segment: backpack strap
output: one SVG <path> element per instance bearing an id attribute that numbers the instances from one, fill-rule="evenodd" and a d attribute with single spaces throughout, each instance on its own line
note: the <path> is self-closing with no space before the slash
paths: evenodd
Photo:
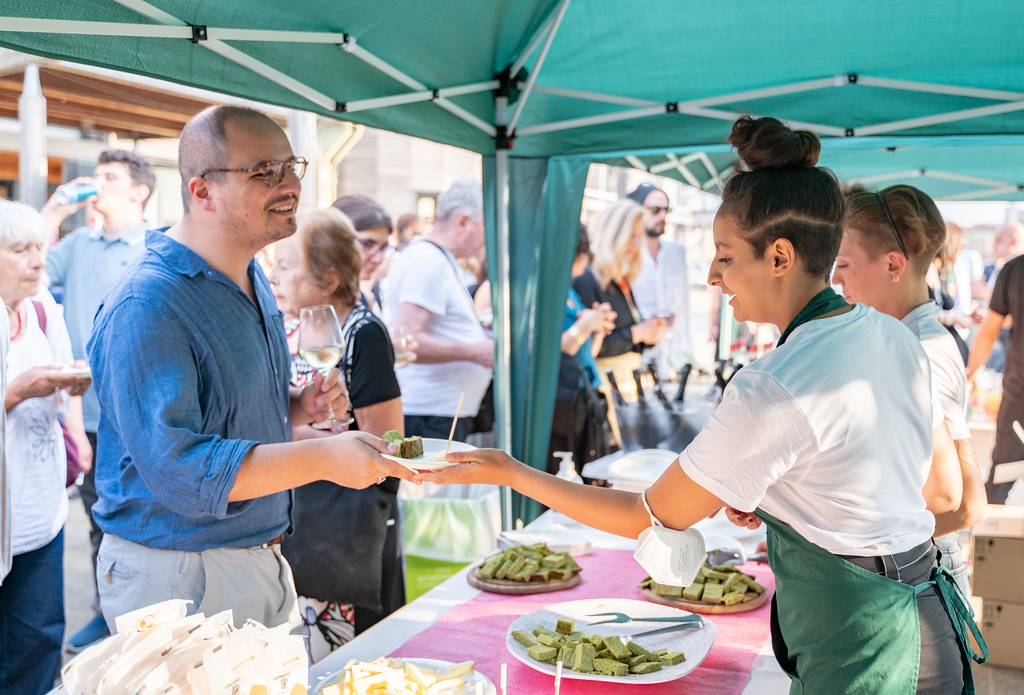
<path id="1" fill-rule="evenodd" d="M 31 300 L 37 316 L 38 323 L 43 333 L 46 334 L 47 326 L 47 320 L 45 310 L 43 305 L 40 301 Z"/>

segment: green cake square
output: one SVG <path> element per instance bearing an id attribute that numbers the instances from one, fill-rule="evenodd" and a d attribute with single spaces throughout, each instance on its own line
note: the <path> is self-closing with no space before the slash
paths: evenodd
<path id="1" fill-rule="evenodd" d="M 744 586 L 742 580 L 743 574 L 738 572 L 733 572 L 727 580 L 723 584 L 724 590 L 727 592 L 734 590 L 738 586 Z"/>
<path id="2" fill-rule="evenodd" d="M 662 669 L 662 665 L 660 661 L 655 662 L 644 662 L 636 665 L 629 668 L 629 672 L 635 674 L 640 675 L 659 671 Z"/>
<path id="3" fill-rule="evenodd" d="M 675 597 L 681 597 L 683 593 L 683 588 L 678 586 L 672 586 L 656 583 L 654 583 L 654 590 L 657 595 Z"/>
<path id="4" fill-rule="evenodd" d="M 537 625 L 537 626 L 533 628 L 532 632 L 535 636 L 539 636 L 541 634 L 554 635 L 554 632 L 548 628 L 541 625 Z"/>
<path id="5" fill-rule="evenodd" d="M 530 632 L 516 630 L 512 632 L 512 636 L 520 643 L 527 647 L 531 647 L 539 643 Z"/>
<path id="6" fill-rule="evenodd" d="M 702 597 L 702 602 L 716 604 L 720 602 L 724 594 L 723 585 L 719 584 L 705 584 L 704 591 Z"/>
<path id="7" fill-rule="evenodd" d="M 721 601 L 721 605 L 735 605 L 746 601 L 746 592 L 742 590 L 740 591 L 729 592 L 724 595 Z"/>
<path id="8" fill-rule="evenodd" d="M 631 668 L 645 662 L 650 661 L 651 657 L 644 655 L 636 655 L 631 658 L 628 662 L 628 666 Z"/>
<path id="9" fill-rule="evenodd" d="M 649 651 L 635 642 L 636 641 L 630 641 L 626 646 L 631 653 L 637 656 L 646 656 L 648 661 L 657 661 L 657 657 Z"/>
<path id="10" fill-rule="evenodd" d="M 558 660 L 562 662 L 564 666 L 568 667 L 572 662 L 575 651 L 575 646 L 565 645 L 560 648 Z"/>
<path id="11" fill-rule="evenodd" d="M 628 676 L 628 666 L 620 662 L 614 660 L 602 658 L 595 658 L 593 662 L 595 672 L 603 675 L 616 676 Z"/>
<path id="12" fill-rule="evenodd" d="M 622 642 L 618 636 L 609 636 L 604 638 L 604 642 L 606 647 L 614 656 L 616 660 L 622 661 L 631 658 L 632 653 Z"/>
<path id="13" fill-rule="evenodd" d="M 651 651 L 651 655 L 652 654 L 659 657 L 659 658 L 667 654 L 668 652 L 667 648 L 660 648 Z"/>
<path id="14" fill-rule="evenodd" d="M 401 445 L 399 457 L 406 459 L 413 459 L 423 455 L 423 445 L 421 436 L 412 436 L 404 439 Z"/>
<path id="15" fill-rule="evenodd" d="M 545 646 L 556 647 L 562 646 L 562 641 L 555 636 L 542 633 L 536 636 L 536 642 L 537 642 Z"/>
<path id="16" fill-rule="evenodd" d="M 583 632 L 579 631 L 575 631 L 566 637 L 569 642 L 580 642 L 585 640 L 585 636 Z"/>
<path id="17" fill-rule="evenodd" d="M 594 648 L 588 644 L 580 642 L 576 644 L 571 664 L 572 670 L 584 673 L 591 672 L 594 668 L 593 661 L 596 655 Z"/>
<path id="18" fill-rule="evenodd" d="M 495 572 L 494 577 L 496 579 L 505 579 L 507 574 L 514 564 L 516 560 L 514 557 L 507 557 L 506 559 L 499 569 Z"/>
<path id="19" fill-rule="evenodd" d="M 744 574 L 745 575 L 741 575 L 741 581 L 748 587 L 754 591 L 760 594 L 766 592 L 766 588 L 754 580 L 754 578 Z"/>
<path id="20" fill-rule="evenodd" d="M 682 598 L 691 601 L 699 601 L 703 593 L 705 584 L 701 583 L 694 583 L 682 591 Z"/>
<path id="21" fill-rule="evenodd" d="M 605 649 L 604 640 L 600 635 L 595 634 L 585 638 L 593 647 L 594 645 L 595 650 L 600 651 Z"/>
<path id="22" fill-rule="evenodd" d="M 570 635 L 574 630 L 575 621 L 571 619 L 561 617 L 557 619 L 556 626 L 556 632 L 565 635 Z"/>
<path id="23" fill-rule="evenodd" d="M 554 658 L 558 652 L 554 647 L 544 646 L 546 645 L 538 644 L 527 649 L 527 654 L 532 658 L 541 661 Z"/>
<path id="24" fill-rule="evenodd" d="M 686 660 L 684 654 L 681 652 L 671 652 L 659 657 L 663 666 L 673 666 L 683 662 Z"/>

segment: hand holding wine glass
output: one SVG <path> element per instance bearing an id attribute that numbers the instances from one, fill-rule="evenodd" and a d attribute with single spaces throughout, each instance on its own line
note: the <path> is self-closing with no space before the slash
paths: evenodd
<path id="1" fill-rule="evenodd" d="M 344 337 L 333 306 L 329 305 L 312 306 L 300 309 L 299 342 L 299 354 L 306 362 L 319 371 L 325 380 L 331 370 L 340 362 L 344 352 Z M 328 403 L 328 420 L 311 424 L 315 429 L 332 429 L 337 426 L 350 424 L 353 420 L 349 416 L 340 421 L 336 419 L 332 403 Z"/>

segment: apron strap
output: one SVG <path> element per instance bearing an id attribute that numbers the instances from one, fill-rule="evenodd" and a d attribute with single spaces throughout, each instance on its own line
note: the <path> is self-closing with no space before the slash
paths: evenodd
<path id="1" fill-rule="evenodd" d="M 964 654 L 979 664 L 984 663 L 989 657 L 989 649 L 974 619 L 975 615 L 973 610 L 952 575 L 945 567 L 940 565 L 935 571 L 932 580 L 915 586 L 915 594 L 919 594 L 930 586 L 935 586 L 944 604 L 949 615 L 958 640 L 962 646 Z M 980 648 L 982 652 L 980 656 L 974 651 L 966 632 L 965 626 L 969 629 Z"/>

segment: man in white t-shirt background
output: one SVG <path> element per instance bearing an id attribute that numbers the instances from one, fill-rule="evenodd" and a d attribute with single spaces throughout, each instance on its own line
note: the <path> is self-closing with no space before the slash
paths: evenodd
<path id="1" fill-rule="evenodd" d="M 484 246 L 483 200 L 481 183 L 472 181 L 458 182 L 438 197 L 433 227 L 429 233 L 412 241 L 394 260 L 388 274 L 389 290 L 388 299 L 394 319 L 394 335 L 403 327 L 417 343 L 417 361 L 397 371 L 402 393 L 405 436 L 448 438 L 461 393 L 465 393 L 465 401 L 456 427 L 455 440 L 465 440 L 491 379 L 494 356 L 494 341 L 487 337 L 476 315 L 472 298 L 461 278 L 455 259 L 475 257 Z"/>
<path id="2" fill-rule="evenodd" d="M 672 316 L 671 324 L 664 338 L 647 352 L 648 356 L 656 358 L 661 365 L 677 370 L 685 364 L 692 349 L 690 326 L 690 294 L 687 274 L 685 246 L 662 238 L 666 230 L 666 220 L 670 207 L 668 194 L 649 183 L 642 183 L 628 197 L 644 207 L 643 222 L 645 237 L 641 250 L 642 272 L 632 284 L 632 292 L 641 315 L 646 319 L 661 316 Z"/>

